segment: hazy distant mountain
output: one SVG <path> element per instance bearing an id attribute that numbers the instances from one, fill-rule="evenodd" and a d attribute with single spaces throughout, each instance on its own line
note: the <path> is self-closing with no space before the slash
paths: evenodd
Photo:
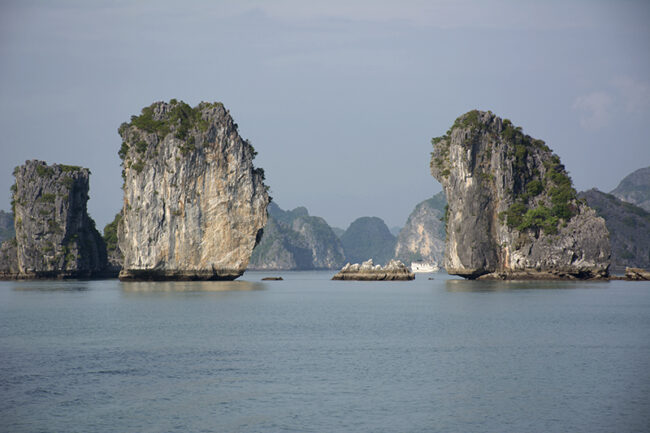
<path id="1" fill-rule="evenodd" d="M 306 208 L 300 207 L 289 211 L 285 211 L 272 201 L 268 208 L 269 218 L 259 245 L 254 249 L 248 269 L 300 270 L 321 269 L 339 269 L 344 263 L 344 255 L 341 242 L 323 218 L 310 216 Z"/>
<path id="2" fill-rule="evenodd" d="M 339 238 L 345 233 L 345 230 L 341 228 L 337 227 L 331 227 L 336 236 Z"/>
<path id="3" fill-rule="evenodd" d="M 612 270 L 621 272 L 627 266 L 633 267 L 650 268 L 650 212 L 632 204 L 620 200 L 612 194 L 607 194 L 592 188 L 591 190 L 579 193 L 579 197 L 586 199 L 589 206 L 605 219 L 606 226 L 610 233 L 610 239 L 612 254 Z"/>
<path id="4" fill-rule="evenodd" d="M 443 191 L 418 204 L 409 216 L 404 228 L 400 231 L 395 249 L 395 257 L 407 264 L 413 261 L 424 261 L 428 263 L 435 263 L 442 264 L 445 246 L 445 224 L 443 219 L 447 202 Z"/>
<path id="5" fill-rule="evenodd" d="M 626 202 L 631 203 L 644 209 L 650 212 L 650 167 L 646 167 L 635 171 L 624 178 L 619 184 L 611 193 L 613 195 Z"/>
<path id="6" fill-rule="evenodd" d="M 397 226 L 393 226 L 389 228 L 390 233 L 394 235 L 396 237 L 398 236 L 402 228 L 402 227 Z"/>
<path id="7" fill-rule="evenodd" d="M 6 240 L 11 239 L 15 237 L 14 218 L 13 213 L 0 210 L 0 243 Z"/>
<path id="8" fill-rule="evenodd" d="M 391 234 L 383 220 L 377 217 L 362 217 L 357 219 L 352 223 L 341 237 L 341 241 L 345 254 L 346 260 L 351 263 L 360 263 L 372 258 L 375 264 L 385 265 L 393 256 L 396 240 L 395 236 Z"/>

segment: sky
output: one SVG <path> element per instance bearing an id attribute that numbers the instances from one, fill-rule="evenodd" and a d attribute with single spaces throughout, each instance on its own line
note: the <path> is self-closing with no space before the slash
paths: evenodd
<path id="1" fill-rule="evenodd" d="M 89 212 L 101 230 L 122 207 L 118 126 L 152 102 L 177 98 L 193 106 L 202 101 L 222 101 L 238 124 L 240 134 L 251 141 L 259 153 L 254 164 L 264 168 L 274 201 L 284 209 L 306 206 L 312 215 L 323 216 L 331 225 L 345 228 L 360 216 L 379 216 L 390 226 L 403 226 L 414 206 L 442 189 L 429 172 L 430 138 L 444 134 L 458 116 L 472 109 L 490 110 L 522 127 L 525 133 L 545 141 L 561 158 L 579 191 L 594 187 L 609 192 L 630 172 L 650 165 L 650 2 L 629 0 L 499 1 L 463 0 L 332 0 L 317 2 L 301 0 L 138 1 L 0 0 L 0 209 L 8 209 L 13 168 L 31 158 L 91 168 Z"/>

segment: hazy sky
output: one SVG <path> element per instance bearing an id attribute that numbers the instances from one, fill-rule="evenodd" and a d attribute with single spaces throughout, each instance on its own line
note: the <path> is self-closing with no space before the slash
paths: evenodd
<path id="1" fill-rule="evenodd" d="M 203 100 L 223 102 L 233 116 L 243 137 L 251 140 L 259 154 L 255 163 L 265 169 L 274 199 L 284 209 L 303 205 L 333 225 L 345 228 L 358 216 L 381 216 L 389 226 L 403 225 L 414 205 L 442 189 L 429 173 L 430 138 L 444 133 L 457 116 L 472 109 L 490 110 L 522 127 L 526 133 L 544 140 L 562 158 L 578 189 L 612 190 L 623 176 L 650 163 L 650 1 L 530 1 L 332 0 L 317 2 L 298 0 L 272 1 L 0 1 L 0 131 L 3 149 L 0 159 L 0 208 L 8 209 L 12 168 L 30 158 L 84 166 L 92 169 L 89 209 L 100 230 L 122 206 L 118 126 L 152 102 L 177 98 L 194 105 Z"/>

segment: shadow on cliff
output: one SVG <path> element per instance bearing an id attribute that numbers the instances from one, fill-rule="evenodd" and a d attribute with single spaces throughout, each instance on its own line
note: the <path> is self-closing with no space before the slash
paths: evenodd
<path id="1" fill-rule="evenodd" d="M 561 280 L 555 281 L 524 281 L 526 280 L 481 281 L 452 279 L 445 282 L 446 290 L 450 292 L 502 292 L 520 290 L 555 290 L 580 289 L 600 287 L 604 288 L 607 281 L 591 281 L 587 282 L 578 280 L 574 281 Z"/>
<path id="2" fill-rule="evenodd" d="M 185 293 L 196 292 L 224 292 L 247 291 L 257 291 L 266 289 L 264 284 L 260 283 L 244 281 L 170 281 L 166 282 L 119 282 L 123 292 L 132 293 L 166 293 L 181 292 Z"/>

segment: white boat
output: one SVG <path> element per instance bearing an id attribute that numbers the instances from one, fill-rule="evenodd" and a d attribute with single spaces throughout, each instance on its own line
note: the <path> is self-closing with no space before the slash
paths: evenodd
<path id="1" fill-rule="evenodd" d="M 416 262 L 412 262 L 411 265 L 411 271 L 415 273 L 432 273 L 437 272 L 440 270 L 438 265 L 435 263 Z"/>

